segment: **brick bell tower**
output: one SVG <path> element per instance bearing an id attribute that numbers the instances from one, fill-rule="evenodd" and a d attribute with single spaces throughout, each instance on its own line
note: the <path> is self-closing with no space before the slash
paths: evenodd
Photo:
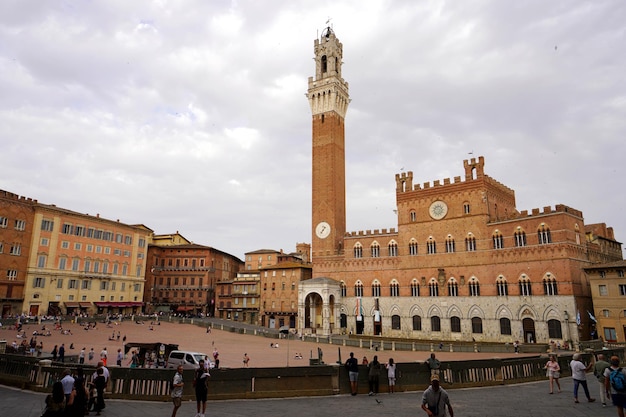
<path id="1" fill-rule="evenodd" d="M 342 55 L 342 45 L 331 28 L 327 27 L 322 33 L 321 38 L 314 41 L 315 77 L 309 77 L 307 95 L 312 113 L 312 260 L 320 257 L 338 255 L 343 249 L 343 239 L 346 229 L 345 184 L 345 116 L 349 104 L 348 83 L 344 81 L 341 75 Z"/>

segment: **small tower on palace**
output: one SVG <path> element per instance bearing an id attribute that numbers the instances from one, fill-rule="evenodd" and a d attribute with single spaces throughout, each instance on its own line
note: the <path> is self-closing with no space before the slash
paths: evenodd
<path id="1" fill-rule="evenodd" d="M 342 55 L 342 46 L 331 27 L 327 27 L 322 32 L 322 36 L 314 41 L 315 65 L 315 77 L 309 77 L 307 95 L 312 113 L 312 253 L 313 262 L 317 258 L 339 254 L 343 249 L 343 240 L 346 230 L 345 181 L 345 116 L 349 104 L 348 83 L 344 81 L 341 75 Z"/>

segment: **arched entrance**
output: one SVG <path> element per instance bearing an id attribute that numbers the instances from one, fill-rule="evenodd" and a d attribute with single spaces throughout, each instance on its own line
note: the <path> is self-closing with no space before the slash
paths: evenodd
<path id="1" fill-rule="evenodd" d="M 536 341 L 535 326 L 534 320 L 530 318 L 524 318 L 522 321 L 524 339 L 525 343 L 535 343 Z"/>
<path id="2" fill-rule="evenodd" d="M 338 330 L 337 325 L 339 321 L 339 316 L 335 316 L 345 307 L 337 304 L 337 300 L 340 299 L 341 289 L 339 282 L 329 278 L 320 277 L 301 281 L 298 290 L 298 317 L 297 315 L 298 329 L 304 334 L 330 335 Z"/>
<path id="3" fill-rule="evenodd" d="M 317 332 L 317 329 L 321 329 L 323 321 L 322 322 L 323 317 L 322 313 L 323 301 L 321 297 L 318 293 L 311 293 L 306 297 L 305 304 L 305 327 L 312 329 L 313 334 Z"/>

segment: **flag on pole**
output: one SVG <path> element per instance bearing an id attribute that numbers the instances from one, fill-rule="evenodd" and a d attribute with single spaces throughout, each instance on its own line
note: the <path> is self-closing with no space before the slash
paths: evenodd
<path id="1" fill-rule="evenodd" d="M 588 314 L 591 320 L 595 323 L 597 323 L 597 321 L 593 314 L 588 310 Z"/>

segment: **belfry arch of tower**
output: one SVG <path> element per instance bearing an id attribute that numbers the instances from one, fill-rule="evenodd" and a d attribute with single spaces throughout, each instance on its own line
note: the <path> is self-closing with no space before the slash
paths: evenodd
<path id="1" fill-rule="evenodd" d="M 337 302 L 340 298 L 341 292 L 340 283 L 334 280 L 327 278 L 314 278 L 300 282 L 298 300 L 298 329 L 300 329 L 302 334 L 314 334 L 326 336 L 339 332 L 340 328 L 340 317 L 341 307 Z"/>

